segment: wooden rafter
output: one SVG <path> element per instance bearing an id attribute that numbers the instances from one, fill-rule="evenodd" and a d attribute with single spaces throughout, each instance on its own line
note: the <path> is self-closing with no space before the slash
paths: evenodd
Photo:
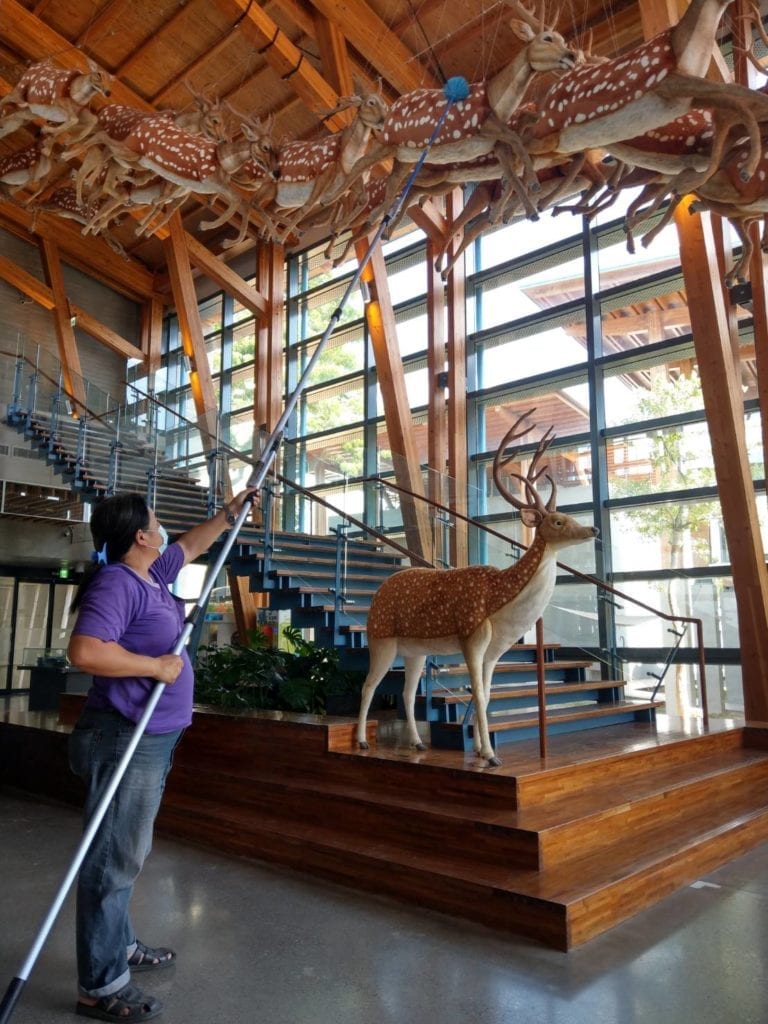
<path id="1" fill-rule="evenodd" d="M 67 392 L 84 406 L 86 398 L 83 377 L 74 329 L 75 316 L 71 310 L 64 283 L 58 246 L 53 240 L 43 237 L 40 241 L 40 249 L 44 272 L 53 297 L 53 306 L 51 310 L 57 339 L 59 359 Z"/>
<path id="2" fill-rule="evenodd" d="M 338 95 L 303 54 L 259 5 L 253 4 L 248 0 L 214 0 L 217 7 L 230 18 L 236 19 L 240 13 L 245 15 L 239 23 L 239 29 L 256 48 L 262 50 L 266 60 L 276 73 L 286 78 L 308 108 L 317 113 L 334 108 L 338 99 Z M 327 127 L 334 131 L 344 128 L 347 119 L 337 116 L 326 120 Z"/>
<path id="3" fill-rule="evenodd" d="M 183 225 L 178 210 L 170 219 L 168 236 L 163 244 L 167 260 L 183 349 L 190 363 L 190 385 L 204 448 L 210 447 L 210 439 L 217 436 L 216 423 L 218 407 L 217 397 L 213 386 L 200 316 Z"/>
<path id="4" fill-rule="evenodd" d="M 101 342 L 107 347 L 127 359 L 143 359 L 144 352 L 99 321 L 76 304 L 69 303 L 67 316 L 76 318 L 78 328 Z M 0 277 L 23 294 L 47 310 L 53 310 L 57 304 L 53 288 L 45 284 L 6 257 L 0 256 Z"/>
<path id="5" fill-rule="evenodd" d="M 93 276 L 97 268 L 99 278 L 120 293 L 134 300 L 141 300 L 156 295 L 155 276 L 138 262 L 118 255 L 100 238 L 85 238 L 74 223 L 51 214 L 33 214 L 21 207 L 8 203 L 0 203 L 0 226 L 34 245 L 39 237 L 55 239 L 67 263 Z"/>
<path id="6" fill-rule="evenodd" d="M 350 96 L 354 93 L 353 79 L 345 37 L 337 25 L 315 10 L 313 18 L 313 28 L 318 44 L 324 75 L 340 96 Z"/>
<path id="7" fill-rule="evenodd" d="M 421 87 L 438 87 L 442 84 L 424 67 L 402 41 L 364 0 L 312 0 L 313 6 L 330 21 L 336 24 L 352 46 L 370 62 L 399 93 L 405 93 Z"/>

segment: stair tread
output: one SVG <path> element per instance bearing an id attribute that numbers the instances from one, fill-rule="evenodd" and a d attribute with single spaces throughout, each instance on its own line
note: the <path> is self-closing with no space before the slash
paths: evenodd
<path id="1" fill-rule="evenodd" d="M 626 711 L 658 708 L 664 705 L 664 701 L 631 700 L 630 699 L 602 703 L 598 705 L 590 704 L 579 706 L 578 709 L 553 707 L 547 710 L 546 721 L 550 723 L 563 722 L 602 717 Z M 506 712 L 488 723 L 489 731 L 495 732 L 538 724 L 538 712 L 515 715 Z M 441 724 L 441 728 L 450 723 Z"/>
<path id="2" fill-rule="evenodd" d="M 626 685 L 625 681 L 611 680 L 593 680 L 595 681 L 564 682 L 546 681 L 546 692 L 552 694 L 574 692 L 578 693 L 592 690 L 611 689 L 619 688 Z M 521 683 L 513 686 L 502 684 L 491 688 L 490 697 L 491 701 L 513 698 L 527 698 L 538 699 L 538 686 L 525 683 Z M 471 690 L 467 685 L 460 694 L 452 689 L 432 688 L 432 700 L 438 700 L 443 704 L 456 704 L 467 703 L 471 698 Z M 426 696 L 418 695 L 416 699 L 422 703 L 426 701 Z"/>

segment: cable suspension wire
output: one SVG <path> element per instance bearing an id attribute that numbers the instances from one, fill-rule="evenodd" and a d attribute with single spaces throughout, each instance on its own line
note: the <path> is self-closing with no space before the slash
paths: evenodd
<path id="1" fill-rule="evenodd" d="M 323 335 L 289 399 L 277 424 L 270 435 L 247 483 L 247 487 L 256 490 L 261 487 L 271 464 L 275 459 L 287 424 L 329 337 L 337 325 L 350 295 L 358 285 L 376 246 L 391 222 L 396 219 L 454 103 L 464 100 L 469 94 L 469 86 L 464 78 L 458 76 L 447 80 L 443 90 L 446 103 L 425 146 L 400 193 L 381 222 L 329 322 Z M 82 837 L 76 852 L 47 914 L 17 975 L 11 980 L 0 1003 L 0 1024 L 7 1024 L 67 895 L 151 717 L 164 691 L 165 683 L 157 682 L 124 753 Z M 171 653 L 179 655 L 185 647 L 196 623 L 204 612 L 211 592 L 251 508 L 253 498 L 245 501 L 239 514 L 228 534 L 213 565 L 208 571 L 201 593 L 187 617 L 183 628 Z"/>

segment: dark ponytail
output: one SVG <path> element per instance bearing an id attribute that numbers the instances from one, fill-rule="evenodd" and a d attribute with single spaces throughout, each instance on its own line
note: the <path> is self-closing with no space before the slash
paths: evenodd
<path id="1" fill-rule="evenodd" d="M 105 563 L 101 559 L 87 571 L 74 598 L 70 609 L 73 613 L 79 606 L 86 591 L 102 564 L 109 564 L 121 561 L 132 546 L 138 531 L 147 529 L 150 521 L 149 508 L 144 497 L 137 493 L 122 493 L 102 500 L 94 507 L 91 518 L 90 527 L 95 549 L 94 557 L 103 553 L 105 557 Z"/>

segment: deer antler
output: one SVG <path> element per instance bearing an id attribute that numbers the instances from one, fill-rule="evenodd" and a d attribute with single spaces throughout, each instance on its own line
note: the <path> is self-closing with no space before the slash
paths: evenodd
<path id="1" fill-rule="evenodd" d="M 758 34 L 764 44 L 768 49 L 768 38 L 761 18 L 758 4 L 751 2 L 749 13 L 740 16 L 738 20 L 747 22 L 750 27 L 757 30 Z M 761 63 L 754 52 L 754 42 L 751 47 L 743 47 L 734 45 L 734 49 L 745 54 L 747 58 L 759 73 L 764 75 L 768 75 L 768 68 Z"/>
<path id="2" fill-rule="evenodd" d="M 540 0 L 538 12 L 535 14 L 530 10 L 519 0 L 504 0 L 505 4 L 511 9 L 518 19 L 525 23 L 536 33 L 541 32 L 545 25 L 545 0 Z M 552 22 L 553 25 L 557 23 L 557 17 Z"/>
<path id="3" fill-rule="evenodd" d="M 508 471 L 508 475 L 521 482 L 528 500 L 524 501 L 510 491 L 502 479 L 502 472 L 515 457 L 519 449 L 515 448 L 503 459 L 503 455 L 510 442 L 524 435 L 531 428 L 527 425 L 519 429 L 525 420 L 535 412 L 535 408 L 523 413 L 504 436 L 497 450 L 493 464 L 493 477 L 499 491 L 507 501 L 521 512 L 526 511 L 534 512 L 540 519 L 556 509 L 556 484 L 547 472 L 548 466 L 539 463 L 554 439 L 553 427 L 549 428 L 538 444 L 529 466 L 526 476 Z M 536 482 L 543 474 L 550 485 L 551 492 L 546 505 L 535 487 Z"/>

